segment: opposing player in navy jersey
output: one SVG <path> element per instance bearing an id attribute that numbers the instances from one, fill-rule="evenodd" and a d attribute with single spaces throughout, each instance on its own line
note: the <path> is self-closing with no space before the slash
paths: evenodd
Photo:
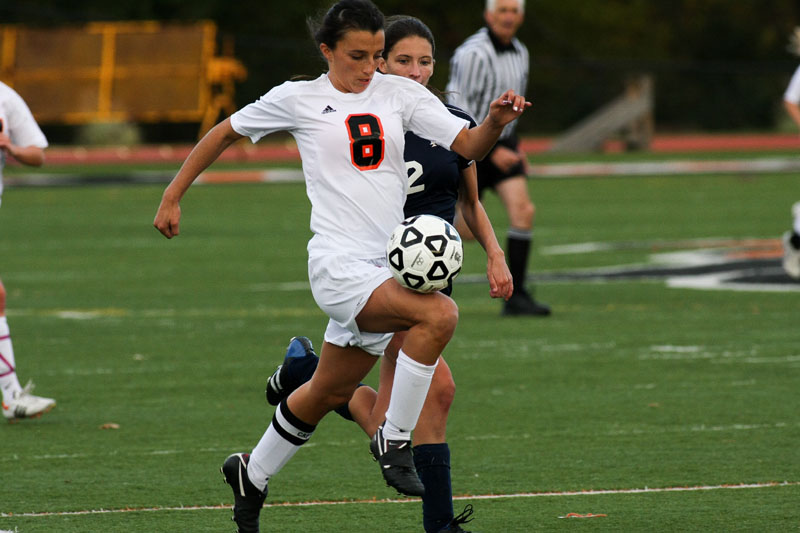
<path id="1" fill-rule="evenodd" d="M 474 162 L 411 132 L 406 132 L 404 156 L 408 173 L 408 194 L 404 208 L 405 217 L 421 214 L 433 214 L 453 223 L 457 202 L 466 223 L 487 252 L 488 259 L 487 268 L 491 296 L 507 299 L 513 291 L 512 276 L 505 262 L 504 254 L 478 196 L 477 177 Z M 469 505 L 458 517 L 454 517 L 450 471 L 450 453 L 446 438 L 446 423 L 455 392 L 453 376 L 444 358 L 440 357 L 429 391 L 413 436 L 414 463 L 425 489 L 423 499 L 423 524 L 426 532 L 465 531 L 460 526 L 471 519 L 472 509 Z M 383 57 L 380 68 L 382 72 L 409 78 L 426 86 L 434 69 L 434 38 L 428 27 L 417 18 L 400 16 L 387 19 Z M 370 437 L 374 434 L 389 404 L 398 353 L 407 333 L 397 332 L 386 350 L 381 362 L 378 392 L 367 386 L 360 387 L 347 405 L 336 410 L 339 414 L 358 423 Z M 317 358 L 307 337 L 295 337 L 290 343 L 283 365 L 277 369 L 267 384 L 267 399 L 275 406 L 297 386 L 310 379 L 316 368 Z M 446 105 L 451 114 L 466 120 L 474 127 L 475 121 L 466 112 L 454 106 Z M 449 295 L 453 287 L 441 291 Z"/>

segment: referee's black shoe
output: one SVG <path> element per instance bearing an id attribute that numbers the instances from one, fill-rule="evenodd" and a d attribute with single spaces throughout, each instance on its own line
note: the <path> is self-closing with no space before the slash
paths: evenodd
<path id="1" fill-rule="evenodd" d="M 387 485 L 395 489 L 401 494 L 422 497 L 425 493 L 425 488 L 419 478 L 414 465 L 412 449 L 410 440 L 390 440 L 383 437 L 383 425 L 380 425 L 370 443 L 370 450 L 375 460 L 380 464 L 382 473 Z"/>
<path id="2" fill-rule="evenodd" d="M 233 490 L 234 495 L 233 520 L 238 525 L 238 533 L 259 533 L 259 516 L 268 491 L 266 487 L 263 492 L 256 488 L 248 478 L 247 471 L 250 455 L 246 453 L 235 453 L 228 457 L 221 468 L 224 480 Z"/>
<path id="3" fill-rule="evenodd" d="M 502 316 L 535 316 L 543 317 L 551 315 L 551 310 L 548 305 L 534 300 L 528 292 L 523 289 L 514 290 L 514 292 L 508 301 L 504 302 L 504 306 L 502 312 Z"/>

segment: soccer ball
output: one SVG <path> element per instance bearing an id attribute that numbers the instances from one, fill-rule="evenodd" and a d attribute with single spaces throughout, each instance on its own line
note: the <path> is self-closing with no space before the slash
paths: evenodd
<path id="1" fill-rule="evenodd" d="M 461 239 L 454 227 L 442 218 L 432 215 L 416 215 L 408 218 L 395 228 L 387 245 L 387 258 L 390 270 L 394 278 L 403 286 L 418 292 L 427 293 L 443 289 L 457 276 L 461 269 L 463 260 L 463 251 Z"/>

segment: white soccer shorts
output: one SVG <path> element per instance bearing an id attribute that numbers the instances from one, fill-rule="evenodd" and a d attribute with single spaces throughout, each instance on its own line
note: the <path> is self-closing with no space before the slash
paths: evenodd
<path id="1" fill-rule="evenodd" d="M 375 356 L 382 356 L 394 333 L 373 333 L 360 331 L 356 322 L 356 318 L 367 302 L 373 291 L 392 276 L 388 268 L 385 258 L 366 260 L 354 258 L 347 254 L 310 254 L 308 265 L 309 279 L 313 296 L 318 305 L 330 318 L 324 337 L 325 341 L 340 347 L 356 346 Z"/>

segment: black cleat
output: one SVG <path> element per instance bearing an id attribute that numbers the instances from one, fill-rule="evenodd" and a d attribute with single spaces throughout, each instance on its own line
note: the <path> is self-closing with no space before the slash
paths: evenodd
<path id="1" fill-rule="evenodd" d="M 537 316 L 544 317 L 551 315 L 551 310 L 549 306 L 535 300 L 525 290 L 516 290 L 504 305 L 502 312 L 502 316 Z"/>
<path id="2" fill-rule="evenodd" d="M 473 514 L 473 508 L 471 504 L 467 504 L 463 512 L 455 517 L 443 528 L 438 532 L 441 533 L 447 532 L 462 533 L 471 533 L 468 531 L 463 529 L 460 525 L 472 521 L 471 515 Z"/>
<path id="3" fill-rule="evenodd" d="M 233 516 L 232 520 L 237 524 L 239 533 L 259 533 L 259 515 L 268 491 L 265 487 L 264 493 L 256 488 L 249 479 L 247 473 L 247 466 L 249 462 L 250 454 L 244 453 L 234 453 L 227 458 L 220 469 L 224 477 L 224 481 L 233 488 L 234 498 Z"/>
<path id="4" fill-rule="evenodd" d="M 319 361 L 311 342 L 307 337 L 298 336 L 291 339 L 285 355 L 283 364 L 279 365 L 267 382 L 266 391 L 266 397 L 269 404 L 277 406 L 295 390 L 311 377 Z"/>
<path id="5" fill-rule="evenodd" d="M 383 437 L 383 425 L 381 425 L 370 441 L 370 450 L 375 460 L 380 464 L 383 476 L 388 486 L 392 487 L 402 494 L 412 496 L 424 496 L 425 488 L 419 478 L 414 465 L 410 440 L 388 440 Z"/>

